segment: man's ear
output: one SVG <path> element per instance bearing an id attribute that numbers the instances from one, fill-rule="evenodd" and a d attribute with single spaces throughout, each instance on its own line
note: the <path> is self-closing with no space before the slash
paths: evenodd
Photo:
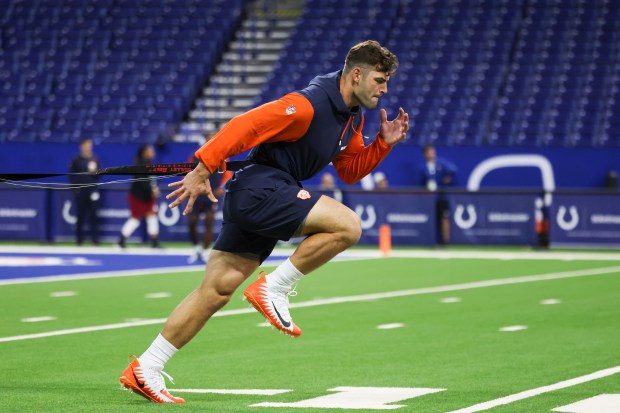
<path id="1" fill-rule="evenodd" d="M 363 74 L 361 68 L 359 67 L 355 67 L 352 71 L 352 77 L 355 82 L 358 83 L 360 82 Z"/>

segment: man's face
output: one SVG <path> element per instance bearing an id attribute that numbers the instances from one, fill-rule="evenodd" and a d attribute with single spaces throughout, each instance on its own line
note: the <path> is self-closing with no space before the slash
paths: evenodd
<path id="1" fill-rule="evenodd" d="M 426 148 L 424 153 L 426 160 L 430 162 L 434 162 L 436 157 L 436 153 L 434 148 L 430 147 L 428 148 Z"/>
<path id="2" fill-rule="evenodd" d="M 90 157 L 92 154 L 93 144 L 91 140 L 86 140 L 81 143 L 81 147 L 80 149 L 82 156 L 86 157 Z"/>
<path id="3" fill-rule="evenodd" d="M 378 104 L 379 98 L 387 92 L 387 82 L 389 79 L 389 74 L 369 69 L 362 69 L 359 78 L 359 82 L 357 88 L 354 89 L 354 95 L 359 102 L 361 106 L 367 109 L 374 109 Z"/>

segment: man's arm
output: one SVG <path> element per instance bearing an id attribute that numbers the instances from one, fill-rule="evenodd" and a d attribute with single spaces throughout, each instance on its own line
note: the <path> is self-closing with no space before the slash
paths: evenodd
<path id="1" fill-rule="evenodd" d="M 380 135 L 377 136 L 374 142 L 367 146 L 364 145 L 362 134 L 357 131 L 348 146 L 333 162 L 333 164 L 340 178 L 347 184 L 354 184 L 375 169 L 391 150 L 391 147 L 386 144 Z"/>
<path id="2" fill-rule="evenodd" d="M 195 153 L 200 162 L 196 168 L 185 176 L 183 180 L 169 184 L 170 188 L 177 188 L 165 198 L 175 200 L 168 206 L 173 209 L 188 198 L 188 203 L 182 214 L 186 215 L 190 212 L 197 197 L 205 193 L 212 202 L 218 202 L 213 193 L 209 181 L 210 175 L 218 169 L 227 158 L 241 153 L 264 142 L 294 141 L 300 139 L 306 132 L 311 122 L 314 112 L 312 105 L 305 97 L 295 93 L 291 93 L 276 101 L 268 103 L 234 118 Z"/>
<path id="3" fill-rule="evenodd" d="M 271 142 L 287 141 L 291 142 L 299 139 L 306 133 L 314 114 L 314 110 L 310 102 L 300 94 L 291 93 L 278 100 L 270 102 L 233 118 L 223 128 L 198 150 L 194 153 L 203 165 L 213 174 L 227 158 L 241 153 L 262 143 Z"/>
<path id="4" fill-rule="evenodd" d="M 405 137 L 408 130 L 408 114 L 400 107 L 399 113 L 395 119 L 391 121 L 387 121 L 387 112 L 383 109 L 380 110 L 381 123 L 379 133 L 373 143 L 366 147 L 364 145 L 361 130 L 363 123 L 358 130 L 347 147 L 333 162 L 339 176 L 345 183 L 352 184 L 358 181 L 371 172 L 387 155 L 393 146 L 402 141 Z"/>

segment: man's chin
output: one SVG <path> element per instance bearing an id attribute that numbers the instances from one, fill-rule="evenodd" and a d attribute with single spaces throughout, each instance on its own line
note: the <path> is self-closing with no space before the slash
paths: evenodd
<path id="1" fill-rule="evenodd" d="M 366 109 L 372 109 L 376 108 L 378 104 L 378 99 L 377 101 L 373 101 L 361 103 L 361 106 Z"/>

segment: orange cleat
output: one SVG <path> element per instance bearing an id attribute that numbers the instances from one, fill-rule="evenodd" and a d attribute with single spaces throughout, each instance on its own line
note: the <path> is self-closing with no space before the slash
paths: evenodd
<path id="1" fill-rule="evenodd" d="M 167 391 L 162 373 L 170 379 L 172 378 L 165 373 L 159 372 L 153 369 L 143 369 L 140 365 L 139 361 L 136 357 L 123 372 L 120 378 L 120 383 L 127 389 L 155 403 L 186 403 L 183 398 L 173 396 Z"/>
<path id="2" fill-rule="evenodd" d="M 291 292 L 279 291 L 277 289 L 268 287 L 266 276 L 260 278 L 249 286 L 244 292 L 244 296 L 253 306 L 258 311 L 275 327 L 282 332 L 293 337 L 299 337 L 301 334 L 301 330 L 293 321 L 289 312 L 289 302 L 288 297 Z"/>

